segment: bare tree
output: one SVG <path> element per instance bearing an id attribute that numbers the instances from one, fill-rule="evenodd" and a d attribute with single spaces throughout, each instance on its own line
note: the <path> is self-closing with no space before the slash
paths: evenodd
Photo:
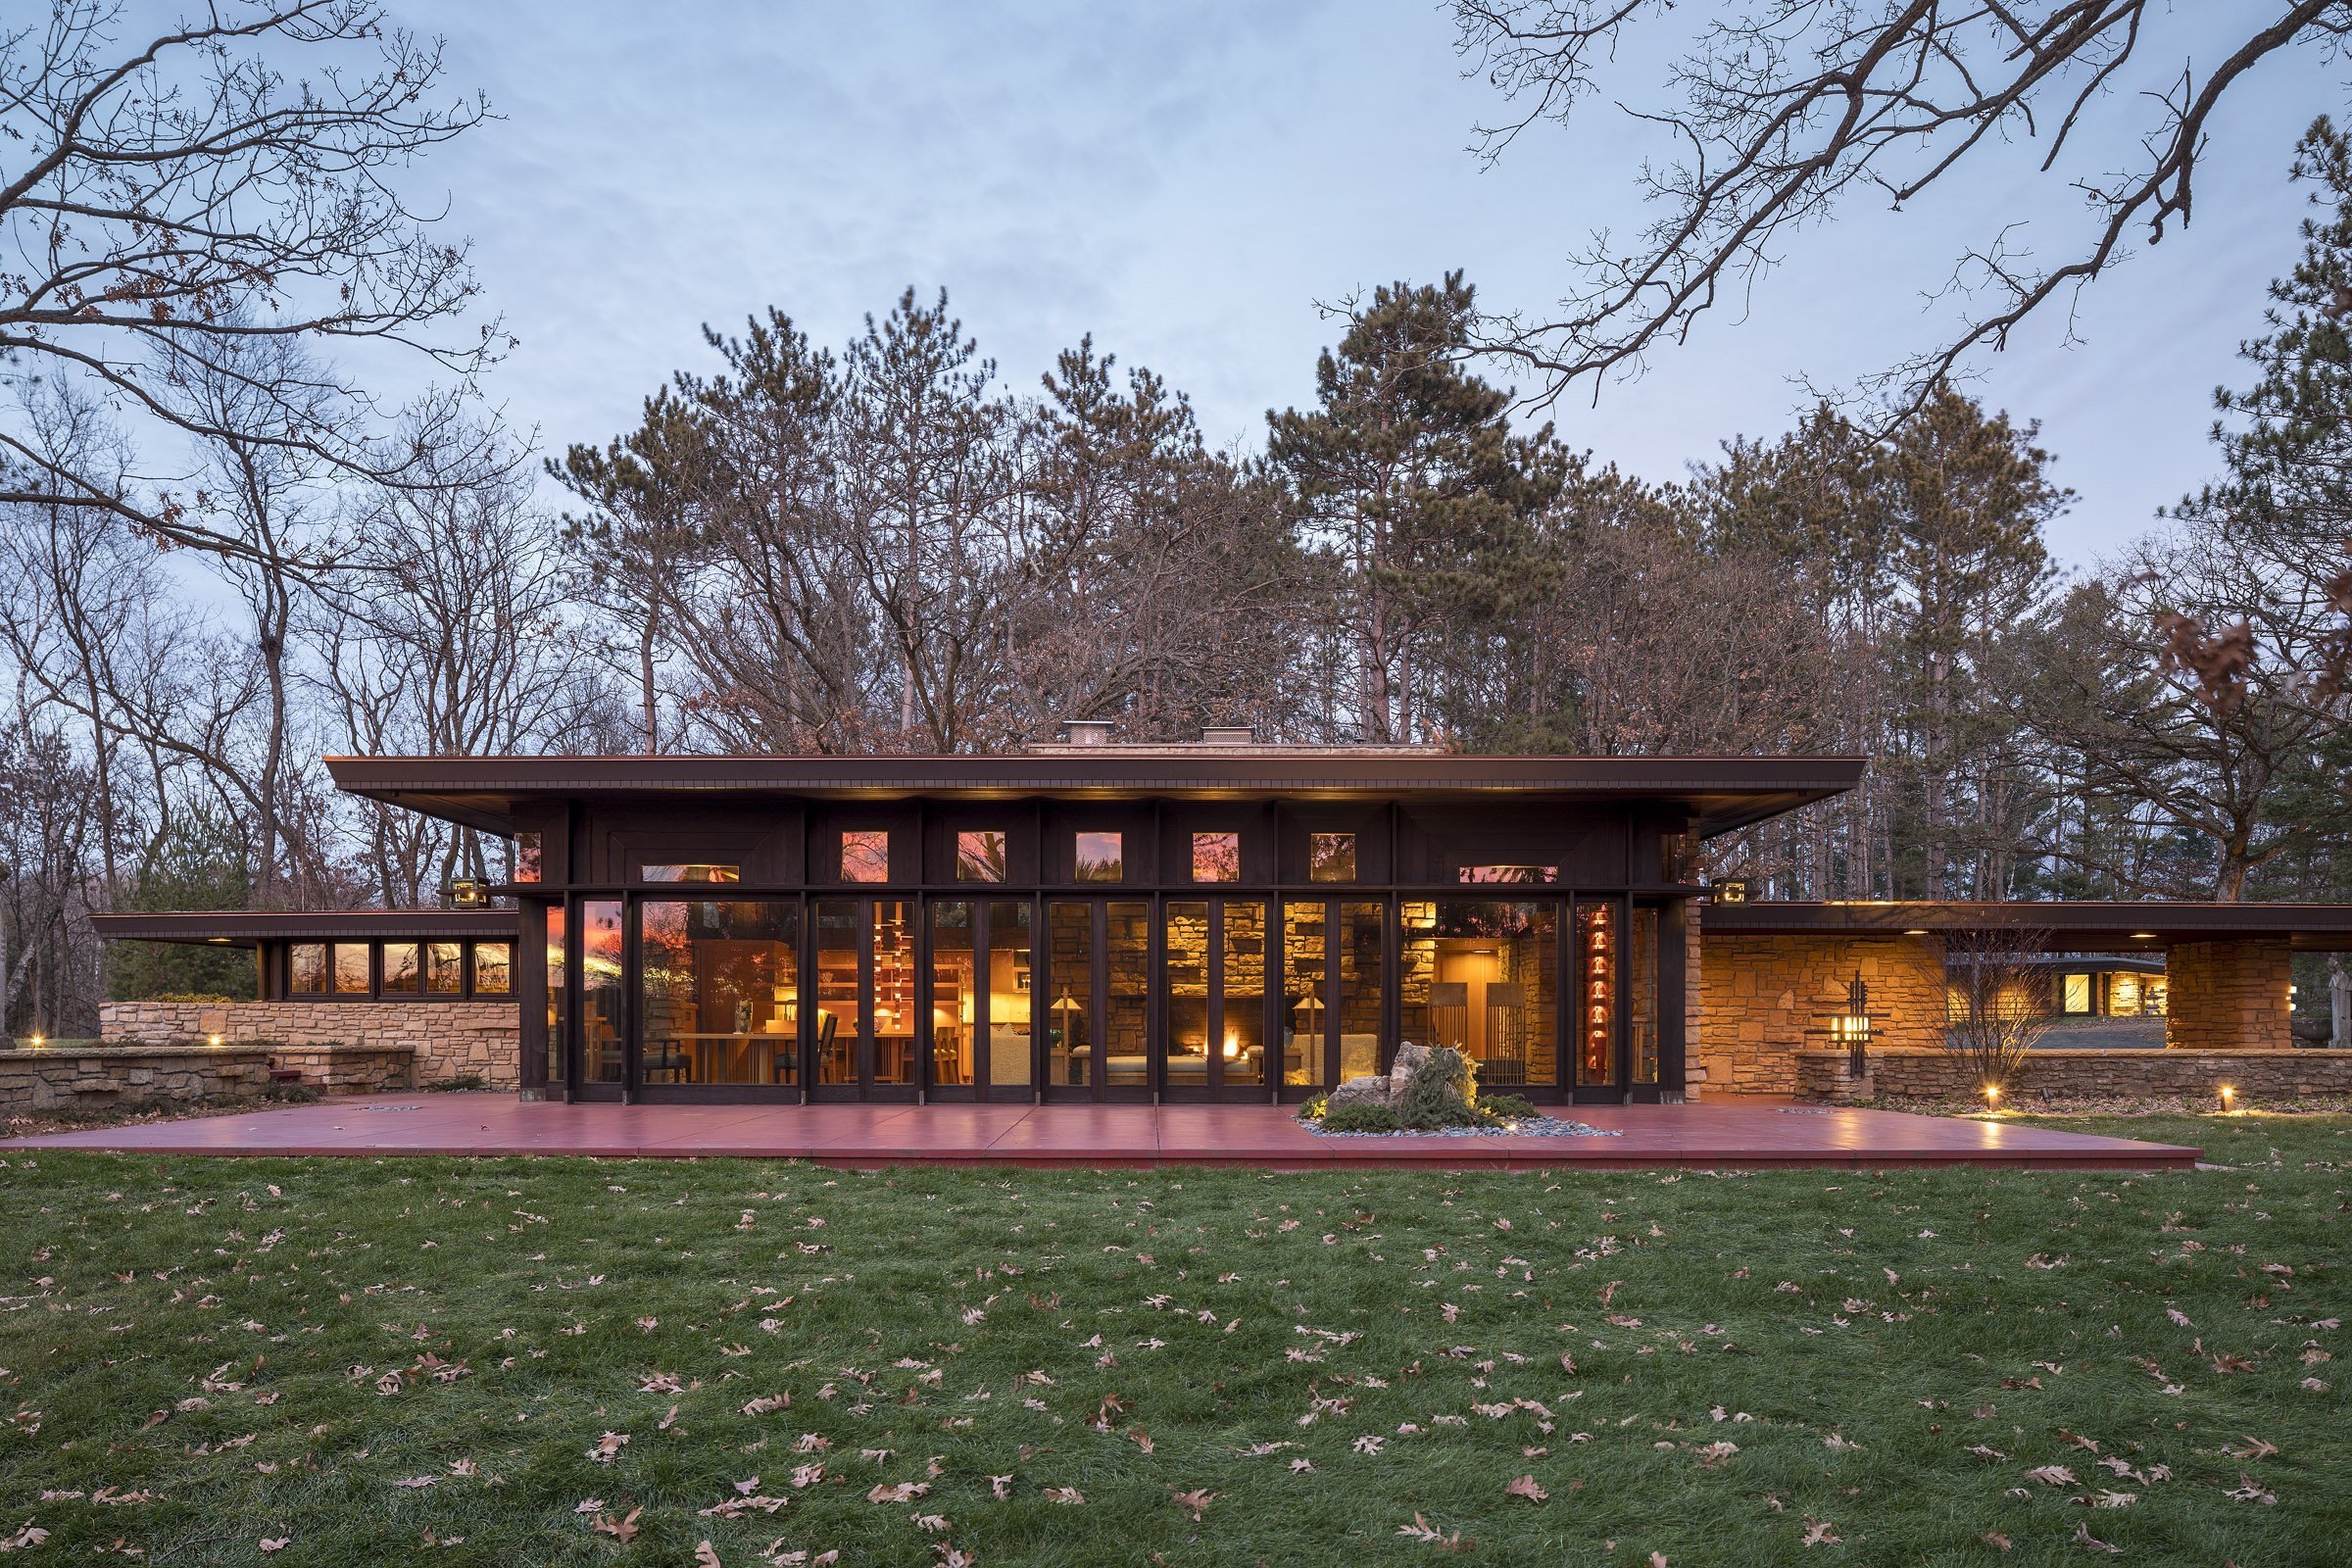
<path id="1" fill-rule="evenodd" d="M 1941 341 L 1889 367 L 1871 383 L 1908 413 L 1980 349 L 1999 350 L 2030 317 L 2068 310 L 2076 293 L 2123 258 L 2135 231 L 2152 245 L 2191 219 L 2193 179 L 2219 107 L 2273 57 L 2301 44 L 2335 54 L 2352 24 L 2346 0 L 2266 0 L 2230 6 L 2170 6 L 2145 0 L 1753 0 L 1678 8 L 1669 0 L 1452 0 L 1459 52 L 1503 94 L 1511 113 L 1478 131 L 1484 156 L 1496 159 L 1539 121 L 1567 122 L 1588 99 L 1613 100 L 1671 146 L 1641 165 L 1640 187 L 1656 212 L 1628 245 L 1600 232 L 1573 261 L 1583 279 L 1552 314 L 1488 318 L 1480 343 L 1541 371 L 1544 403 L 1580 384 L 1637 370 L 1650 351 L 1683 342 L 1718 305 L 1739 314 L 1792 238 L 1859 198 L 1914 211 L 1951 175 L 2036 143 L 2030 172 L 2081 193 L 2088 222 L 2070 246 L 2015 247 L 2006 221 L 1967 247 L 1939 287 L 1963 300 L 1958 319 Z M 1660 103 L 1623 79 L 1622 56 L 1647 64 L 1654 48 L 1677 49 Z M 2108 168 L 2110 135 L 2137 143 L 2139 154 L 2123 170 Z M 1667 16 L 1687 24 L 1680 38 L 1657 36 Z"/>
<path id="2" fill-rule="evenodd" d="M 1950 1004 L 1943 1049 L 1967 1062 L 1980 1084 L 2006 1096 L 2030 1064 L 2030 1054 L 2048 1029 L 2047 973 L 2036 960 L 2047 951 L 2048 932 L 2017 925 L 1951 932 L 1944 939 L 1944 966 Z"/>
<path id="3" fill-rule="evenodd" d="M 274 420 L 242 419 L 236 431 L 334 471 L 402 482 L 408 455 L 365 439 L 373 399 L 363 385 L 309 356 L 255 354 L 253 344 L 368 340 L 409 348 L 460 378 L 481 368 L 506 342 L 495 322 L 462 334 L 452 324 L 476 290 L 463 239 L 434 233 L 433 215 L 414 209 L 396 183 L 412 161 L 487 118 L 480 98 L 443 100 L 441 46 L 388 25 L 372 0 L 221 0 L 172 32 L 132 43 L 124 8 L 108 0 L 51 0 L 45 17 L 21 12 L 0 27 L 0 362 L 19 375 L 55 375 L 77 383 L 151 438 L 131 471 L 88 470 L 27 435 L 22 416 L 0 415 L 0 501 L 94 509 L 159 540 L 235 553 L 245 542 L 209 525 L 179 446 L 219 441 L 218 404 L 171 398 L 150 372 L 159 361 L 195 367 L 244 383 L 240 402 L 270 405 Z M 305 74 L 290 80 L 279 62 L 299 56 Z"/>

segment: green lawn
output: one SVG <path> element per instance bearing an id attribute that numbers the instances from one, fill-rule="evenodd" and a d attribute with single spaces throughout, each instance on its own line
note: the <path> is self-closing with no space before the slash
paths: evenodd
<path id="1" fill-rule="evenodd" d="M 2118 1562 L 2261 1565 L 2339 1563 L 2352 1553 L 2352 1462 L 2342 1329 L 2352 1117 L 2067 1123 L 2203 1146 L 2226 1169 L 2144 1176 L 2011 1172 L 1499 1175 L 898 1171 L 874 1176 L 760 1162 L 212 1160 L 6 1152 L 0 1378 L 14 1420 L 0 1444 L 0 1549 L 27 1523 L 49 1533 L 28 1565 L 136 1546 L 150 1563 L 695 1563 L 701 1542 L 720 1563 L 1212 1564 L 1535 1563 L 2039 1563 Z"/>

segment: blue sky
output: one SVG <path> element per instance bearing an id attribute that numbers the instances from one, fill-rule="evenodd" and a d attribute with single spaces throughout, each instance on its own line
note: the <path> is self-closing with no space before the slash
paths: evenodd
<path id="1" fill-rule="evenodd" d="M 1375 283 L 1465 269 L 1490 306 L 1542 307 L 1566 286 L 1565 257 L 1592 227 L 1635 221 L 1633 128 L 1604 108 L 1570 130 L 1540 126 L 1493 170 L 1467 152 L 1471 125 L 1499 107 L 1484 81 L 1463 79 L 1445 13 L 1417 0 L 1307 4 L 612 4 L 606 0 L 395 1 L 400 22 L 448 38 L 453 80 L 486 89 L 502 119 L 434 155 L 418 173 L 473 240 L 487 299 L 521 341 L 489 384 L 511 417 L 551 449 L 627 429 L 643 396 L 678 367 L 708 365 L 697 331 L 777 305 L 822 341 L 839 344 L 906 286 L 941 288 L 1010 382 L 1024 390 L 1080 334 L 1192 394 L 1211 442 L 1257 444 L 1266 410 L 1310 399 L 1314 356 L 1339 330 L 1315 307 Z M 2087 295 L 2070 347 L 2054 320 L 1978 367 L 1986 400 L 2041 423 L 2079 503 L 2051 531 L 2061 558 L 2079 564 L 2118 545 L 2210 471 L 2211 388 L 2241 377 L 2233 349 L 2257 325 L 2264 281 L 2292 263 L 2301 196 L 2283 178 L 2294 138 L 2313 114 L 2344 98 L 2324 61 L 2274 60 L 2218 122 L 2192 228 L 2132 261 Z M 1742 319 L 1725 314 L 1633 383 L 1557 411 L 1562 434 L 1642 475 L 1672 480 L 1730 435 L 1783 429 L 1800 399 L 1795 376 L 1838 384 L 1928 341 L 1935 327 L 1921 293 L 1944 273 L 1959 239 L 2015 220 L 2055 255 L 2081 219 L 2062 187 L 2025 177 L 2039 147 L 2006 148 L 1936 201 L 1899 217 L 1864 208 L 1795 243 Z M 2177 6 L 2138 87 L 2220 54 L 2234 5 Z M 2093 168 L 2122 164 L 2127 94 L 2085 142 Z"/>

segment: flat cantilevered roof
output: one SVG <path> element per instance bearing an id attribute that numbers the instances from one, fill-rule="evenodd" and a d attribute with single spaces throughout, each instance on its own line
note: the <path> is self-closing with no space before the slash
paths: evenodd
<path id="1" fill-rule="evenodd" d="M 1868 761 L 1860 758 L 1746 757 L 1690 758 L 1464 755 L 1419 749 L 1221 746 L 1126 747 L 1111 745 L 986 756 L 330 757 L 324 761 L 338 789 L 498 834 L 514 832 L 518 813 L 550 799 L 599 797 L 999 798 L 1032 796 L 1096 799 L 1172 795 L 1216 798 L 1463 798 L 1496 795 L 1587 805 L 1654 802 L 1688 810 L 1704 837 L 1724 833 L 1845 792 L 1859 783 Z"/>
<path id="2" fill-rule="evenodd" d="M 2018 929 L 2046 933 L 2051 947 L 2075 951 L 2151 952 L 2179 942 L 2285 938 L 2298 951 L 2352 951 L 2352 904 L 2165 902 L 1949 902 L 1945 901 L 1767 902 L 1707 905 L 1700 917 L 1701 934 L 1895 934 Z"/>
<path id="3" fill-rule="evenodd" d="M 519 918 L 514 908 L 462 910 L 419 909 L 175 911 L 97 913 L 90 916 L 94 930 L 103 938 L 251 947 L 268 940 L 425 940 L 513 938 Z"/>

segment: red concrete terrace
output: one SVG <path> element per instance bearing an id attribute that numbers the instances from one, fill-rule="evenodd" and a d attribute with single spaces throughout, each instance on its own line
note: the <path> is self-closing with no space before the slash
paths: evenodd
<path id="1" fill-rule="evenodd" d="M 2193 1167 L 2198 1150 L 1994 1121 L 1763 1102 L 1557 1107 L 1562 1115 L 1618 1136 L 1324 1137 L 1308 1130 L 1288 1109 L 1267 1105 L 750 1104 L 570 1104 L 529 1102 L 490 1093 L 427 1093 L 352 1099 L 9 1141 L 0 1148 L 225 1155 L 585 1155 L 614 1157 L 781 1156 L 861 1168 L 900 1163 L 1110 1166 L 1215 1164 L 1289 1169 L 1388 1166 L 1441 1169 L 1984 1166 L 2150 1170 Z"/>

